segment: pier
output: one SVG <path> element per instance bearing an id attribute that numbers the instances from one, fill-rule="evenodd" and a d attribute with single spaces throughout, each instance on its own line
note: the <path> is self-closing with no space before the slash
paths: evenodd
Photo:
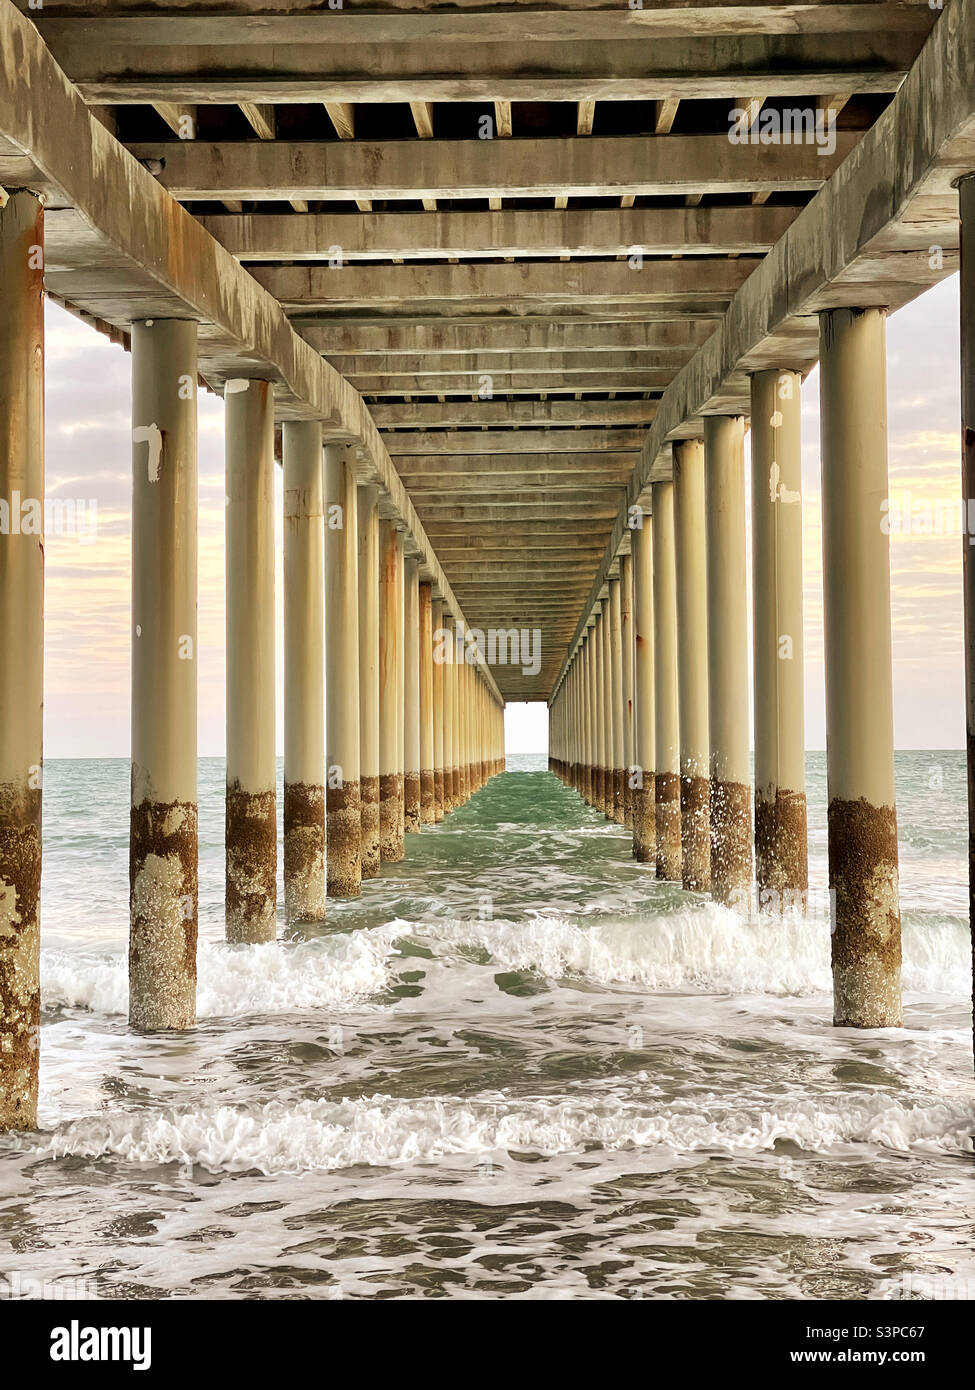
<path id="1" fill-rule="evenodd" d="M 0 503 L 8 519 L 0 535 L 0 1131 L 35 1127 L 39 1062 L 44 642 L 44 296 L 128 349 L 132 372 L 132 691 L 129 1022 L 144 1031 L 194 1027 L 199 903 L 197 807 L 197 394 L 207 389 L 225 400 L 227 565 L 226 938 L 244 951 L 353 897 L 504 770 L 504 704 L 548 703 L 551 772 L 630 834 L 641 871 L 770 919 L 803 910 L 808 886 L 804 771 L 802 533 L 799 420 L 805 377 L 820 364 L 829 845 L 835 1025 L 885 1029 L 902 1023 L 888 537 L 879 522 L 887 490 L 885 317 L 961 268 L 963 503 L 975 500 L 975 0 L 737 3 L 477 7 L 224 0 L 176 6 L 161 0 L 0 0 Z M 278 844 L 275 778 L 275 468 L 284 478 L 284 837 Z M 963 545 L 970 788 L 975 788 L 975 567 Z M 750 545 L 746 533 L 746 433 L 751 459 Z M 746 575 L 754 595 L 749 652 Z"/>

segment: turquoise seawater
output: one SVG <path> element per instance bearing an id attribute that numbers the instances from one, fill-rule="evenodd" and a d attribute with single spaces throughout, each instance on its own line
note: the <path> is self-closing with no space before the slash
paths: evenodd
<path id="1" fill-rule="evenodd" d="M 408 840 L 407 859 L 365 885 L 361 901 L 330 904 L 326 922 L 257 949 L 223 945 L 223 762 L 200 761 L 201 933 L 198 1028 L 187 1034 L 133 1035 L 126 1024 L 128 762 L 52 761 L 46 765 L 40 1132 L 0 1139 L 0 1286 L 113 1297 L 925 1298 L 975 1296 L 972 1064 L 964 756 L 952 752 L 898 754 L 898 800 L 904 945 L 905 1028 L 867 1033 L 832 1029 L 826 899 L 824 755 L 809 755 L 812 910 L 807 920 L 747 919 L 656 879 L 631 859 L 629 839 L 546 772 L 543 758 L 517 757 L 462 810 Z"/>

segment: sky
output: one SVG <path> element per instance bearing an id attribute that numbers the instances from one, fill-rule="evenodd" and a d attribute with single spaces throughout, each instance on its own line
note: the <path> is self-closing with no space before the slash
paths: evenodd
<path id="1" fill-rule="evenodd" d="M 131 473 L 130 358 L 123 350 L 49 302 L 47 306 L 47 500 L 63 508 L 47 535 L 45 749 L 47 757 L 129 756 L 130 528 Z M 890 496 L 912 523 L 891 529 L 892 612 L 896 746 L 906 748 L 956 748 L 964 745 L 961 543 L 955 509 L 960 490 L 958 277 L 952 276 L 889 319 L 887 336 Z M 224 478 L 223 403 L 202 390 L 199 396 L 199 753 L 219 756 L 224 747 Z M 818 368 L 803 385 L 803 487 L 807 748 L 825 748 Z M 545 752 L 545 706 L 511 705 L 505 715 L 508 752 Z M 276 469 L 279 751 L 282 746 L 281 471 Z"/>

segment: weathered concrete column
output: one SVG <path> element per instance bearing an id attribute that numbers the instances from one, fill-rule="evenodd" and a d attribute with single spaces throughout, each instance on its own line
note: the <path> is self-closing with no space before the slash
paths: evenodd
<path id="1" fill-rule="evenodd" d="M 901 1024 L 900 964 L 901 954 L 893 745 L 889 539 L 880 523 L 888 493 L 886 421 L 885 316 L 883 310 L 840 308 L 820 315 L 821 406 L 829 872 L 833 901 L 832 953 L 835 1025 L 884 1028 Z"/>
<path id="2" fill-rule="evenodd" d="M 449 616 L 445 615 L 443 631 L 447 634 L 441 644 L 442 658 L 443 708 L 444 780 L 444 812 L 448 814 L 458 805 L 455 798 L 454 729 L 456 710 L 456 696 L 454 634 L 449 622 Z"/>
<path id="3" fill-rule="evenodd" d="M 604 602 L 601 621 L 602 643 L 602 710 L 604 737 L 604 813 L 607 819 L 615 821 L 615 730 L 614 709 L 615 705 L 614 650 L 612 634 L 613 622 L 612 590 L 607 584 L 607 596 Z"/>
<path id="4" fill-rule="evenodd" d="M 326 583 L 327 889 L 329 896 L 353 897 L 361 894 L 361 836 L 360 765 L 357 490 L 352 447 L 329 443 L 325 449 L 326 551 Z"/>
<path id="5" fill-rule="evenodd" d="M 444 770 L 445 744 L 444 734 L 445 706 L 442 626 L 443 616 L 443 603 L 441 598 L 433 598 L 431 606 L 432 643 L 431 648 L 432 672 L 434 785 L 434 813 L 436 822 L 442 821 L 446 811 Z"/>
<path id="6" fill-rule="evenodd" d="M 769 370 L 751 377 L 751 419 L 755 762 L 755 850 L 759 905 L 765 910 L 804 905 L 808 884 L 807 831 L 805 783 L 802 523 L 800 401 L 801 378 L 799 372 Z"/>
<path id="7" fill-rule="evenodd" d="M 651 517 L 644 515 L 642 525 L 631 532 L 634 624 L 634 745 L 633 760 L 636 780 L 632 794 L 633 855 L 638 862 L 656 864 L 655 783 L 655 728 L 653 592 L 653 550 Z"/>
<path id="8" fill-rule="evenodd" d="M 133 1027 L 148 1030 L 189 1028 L 195 1020 L 198 907 L 197 731 L 197 325 L 192 321 L 155 319 L 133 324 L 131 337 L 133 390 L 132 671 L 130 870 L 129 1017 Z"/>
<path id="9" fill-rule="evenodd" d="M 454 661 L 446 674 L 452 686 L 451 755 L 452 803 L 454 808 L 459 808 L 464 802 L 461 760 L 461 730 L 463 714 L 461 684 L 463 653 L 458 654 L 455 642 Z"/>
<path id="10" fill-rule="evenodd" d="M 621 638 L 622 662 L 623 767 L 624 771 L 624 824 L 632 830 L 633 824 L 633 771 L 635 755 L 634 727 L 635 711 L 635 686 L 632 565 L 632 554 L 625 554 L 620 557 Z"/>
<path id="11" fill-rule="evenodd" d="M 404 713 L 403 644 L 403 537 L 391 521 L 383 519 L 380 524 L 380 845 L 382 860 L 398 863 L 404 856 L 403 825 L 403 725 Z"/>
<path id="12" fill-rule="evenodd" d="M 622 633 L 620 579 L 614 577 L 609 582 L 610 690 L 610 714 L 612 777 L 612 819 L 619 824 L 625 823 L 624 791 L 623 685 Z"/>
<path id="13" fill-rule="evenodd" d="M 717 900 L 749 909 L 752 879 L 750 762 L 748 704 L 748 646 L 744 455 L 744 417 L 717 416 L 705 418 L 708 679 L 710 758 L 710 856 L 712 893 Z"/>
<path id="14" fill-rule="evenodd" d="M 275 709 L 274 490 L 274 402 L 272 385 L 268 381 L 233 379 L 225 384 L 226 522 L 226 681 L 225 932 L 229 943 L 258 943 L 276 939 L 277 861 Z"/>
<path id="15" fill-rule="evenodd" d="M 653 560 L 654 710 L 656 870 L 658 879 L 680 881 L 682 865 L 679 754 L 679 723 L 674 485 L 668 481 L 652 485 L 652 538 Z"/>
<path id="16" fill-rule="evenodd" d="M 43 208 L 34 194 L 16 191 L 0 209 L 0 517 L 5 523 L 0 530 L 0 1133 L 37 1127 L 40 1002 L 39 982 L 44 628 L 44 405 Z"/>
<path id="17" fill-rule="evenodd" d="M 673 447 L 678 633 L 678 683 L 680 738 L 682 879 L 685 890 L 708 891 L 710 887 L 710 849 L 707 596 L 705 520 L 704 451 L 702 439 L 676 441 Z"/>
<path id="18" fill-rule="evenodd" d="M 358 488 L 357 507 L 359 670 L 360 771 L 360 808 L 362 879 L 376 877 L 380 871 L 380 781 L 379 598 L 379 495 L 376 486 L 365 485 Z"/>
<path id="19" fill-rule="evenodd" d="M 598 605 L 593 609 L 592 620 L 587 632 L 587 642 L 589 681 L 588 715 L 590 731 L 591 763 L 590 768 L 590 805 L 597 810 L 601 809 L 603 782 L 600 764 L 601 748 L 601 739 L 599 719 L 600 693 L 600 683 L 599 662 L 600 642 L 598 628 Z"/>
<path id="20" fill-rule="evenodd" d="M 432 585 L 428 582 L 421 582 L 418 587 L 419 624 L 418 639 L 420 722 L 420 819 L 422 824 L 433 824 L 436 819 L 435 786 L 434 718 L 432 631 Z"/>
<path id="21" fill-rule="evenodd" d="M 975 562 L 970 554 L 972 537 L 970 519 L 975 513 L 975 174 L 970 174 L 959 183 L 959 206 L 961 222 L 961 272 L 960 281 L 962 484 L 964 515 L 963 574 L 967 747 L 969 878 L 969 917 L 972 936 L 973 978 L 975 983 Z M 973 1010 L 973 1046 L 975 1046 L 975 1010 Z"/>
<path id="22" fill-rule="evenodd" d="M 420 742 L 421 738 L 420 687 L 420 606 L 418 563 L 415 558 L 409 557 L 404 561 L 404 580 L 405 590 L 404 613 L 405 641 L 404 645 L 405 723 L 404 805 L 405 831 L 412 832 L 419 831 L 421 820 Z"/>
<path id="23" fill-rule="evenodd" d="M 325 746 L 324 705 L 324 512 L 322 439 L 319 421 L 285 421 L 282 428 L 284 487 L 284 873 L 285 915 L 287 923 L 318 921 L 325 917 Z"/>
<path id="24" fill-rule="evenodd" d="M 595 808 L 605 814 L 611 803 L 610 782 L 607 773 L 607 753 L 608 745 L 606 723 L 606 650 L 608 643 L 604 641 L 605 619 L 605 604 L 599 604 L 593 634 L 596 674 L 593 709 L 595 725 L 596 765 L 596 791 Z"/>

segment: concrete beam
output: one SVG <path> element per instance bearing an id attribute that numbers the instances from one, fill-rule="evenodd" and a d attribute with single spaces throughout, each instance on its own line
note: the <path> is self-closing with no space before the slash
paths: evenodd
<path id="1" fill-rule="evenodd" d="M 589 262 L 461 265 L 345 266 L 338 270 L 320 266 L 254 267 L 253 276 L 287 311 L 306 315 L 311 311 L 336 311 L 388 304 L 415 306 L 422 301 L 461 301 L 465 307 L 476 300 L 497 300 L 511 312 L 512 303 L 538 301 L 607 303 L 625 299 L 634 307 L 640 304 L 672 304 L 682 309 L 687 299 L 724 303 L 735 293 L 760 262 L 744 257 L 735 260 L 723 259 L 645 260 L 641 269 L 631 269 L 627 262 Z"/>
<path id="2" fill-rule="evenodd" d="M 302 325 L 301 336 L 325 355 L 386 356 L 423 353 L 464 354 L 516 353 L 538 355 L 574 351 L 597 352 L 630 349 L 635 351 L 697 349 L 715 329 L 712 323 L 681 319 L 621 322 L 614 318 L 594 316 L 567 322 L 544 319 L 482 319 L 474 324 L 436 319 L 424 323 L 418 315 L 416 320 L 372 322 L 331 318 L 326 326 Z"/>
<path id="3" fill-rule="evenodd" d="M 376 403 L 371 410 L 374 421 L 382 429 L 385 443 L 395 448 L 401 432 L 411 428 L 430 429 L 474 426 L 517 429 L 529 425 L 544 427 L 563 425 L 593 426 L 646 425 L 652 422 L 656 411 L 656 402 L 636 399 L 566 401 L 561 399 L 514 401 L 492 399 L 483 401 L 447 400 L 443 402 Z"/>
<path id="4" fill-rule="evenodd" d="M 593 374 L 625 373 L 640 370 L 658 373 L 666 369 L 669 375 L 684 365 L 694 353 L 694 347 L 592 353 L 588 348 L 565 352 L 556 350 L 546 353 L 479 353 L 359 355 L 326 354 L 331 364 L 348 379 L 387 381 L 400 376 L 440 375 L 474 380 L 473 390 L 478 391 L 477 378 L 485 375 L 504 378 L 528 374 L 558 378 L 564 373 Z"/>
<path id="5" fill-rule="evenodd" d="M 782 97 L 895 91 L 922 43 L 926 26 L 913 14 L 904 17 L 915 29 L 781 35 L 726 33 L 719 38 L 678 35 L 591 36 L 584 42 L 565 42 L 559 33 L 527 39 L 515 36 L 521 15 L 454 15 L 454 40 L 447 49 L 421 35 L 422 19 L 403 16 L 404 41 L 392 43 L 377 38 L 338 40 L 341 33 L 381 33 L 386 17 L 377 25 L 362 13 L 335 20 L 332 14 L 320 16 L 317 36 L 273 41 L 262 35 L 257 43 L 221 42 L 191 43 L 185 33 L 201 32 L 181 13 L 170 26 L 157 19 L 153 42 L 138 42 L 139 20 L 100 20 L 84 26 L 52 20 L 44 31 L 60 64 L 91 102 L 309 102 L 323 99 L 346 102 L 453 102 L 711 99 L 737 97 L 744 73 L 760 73 L 763 89 Z M 273 45 L 274 61 L 269 65 L 262 50 Z M 492 32 L 508 32 L 507 39 L 481 37 Z M 618 22 L 630 16 L 625 12 L 607 17 Z M 159 41 L 158 33 L 180 35 Z M 245 30 L 234 24 L 235 38 Z"/>
<path id="6" fill-rule="evenodd" d="M 45 16 L 38 26 L 51 46 L 96 41 L 100 45 L 123 44 L 132 49 L 148 47 L 221 47 L 234 51 L 256 46 L 379 43 L 396 48 L 432 44 L 449 46 L 491 42 L 534 46 L 546 42 L 591 44 L 600 41 L 623 41 L 630 45 L 652 38 L 729 35 L 777 35 L 896 32 L 926 33 L 932 19 L 919 6 L 897 2 L 875 3 L 828 3 L 728 4 L 726 0 L 700 0 L 689 7 L 660 0 L 635 10 L 615 10 L 596 0 L 569 0 L 542 12 L 521 0 L 501 12 L 443 12 L 435 4 L 388 3 L 382 13 L 319 10 L 308 2 L 276 7 L 263 0 L 213 0 L 198 12 L 184 7 L 178 15 L 158 0 L 123 0 L 117 5 L 104 0 L 49 0 Z M 448 46 L 448 50 L 463 70 L 463 54 Z M 232 26 L 221 23 L 221 16 L 230 14 L 238 21 Z M 665 120 L 658 114 L 657 134 Z"/>
<path id="7" fill-rule="evenodd" d="M 795 218 L 797 207 L 751 207 L 565 210 L 538 209 L 489 212 L 381 213 L 362 215 L 318 213 L 296 218 L 286 214 L 208 216 L 200 219 L 208 231 L 241 261 L 329 261 L 338 245 L 343 261 L 492 256 L 496 257 L 629 255 L 638 248 L 646 255 L 766 253 Z"/>
<path id="8" fill-rule="evenodd" d="M 651 196 L 817 190 L 854 146 L 859 134 L 839 131 L 834 154 L 822 154 L 816 145 L 731 145 L 726 134 L 673 136 L 654 141 L 643 137 L 574 137 L 565 139 L 346 141 L 157 141 L 133 143 L 127 147 L 138 160 L 162 161 L 159 183 L 182 202 L 234 199 L 276 203 L 295 197 L 318 201 L 347 201 L 363 198 L 390 200 L 553 197 L 561 193 L 580 197 Z"/>
<path id="9" fill-rule="evenodd" d="M 643 430 L 620 428 L 611 430 L 599 429 L 491 430 L 483 431 L 420 431 L 389 434 L 385 437 L 395 466 L 400 458 L 458 455 L 462 456 L 537 453 L 582 453 L 618 452 L 639 449 L 643 442 Z"/>

